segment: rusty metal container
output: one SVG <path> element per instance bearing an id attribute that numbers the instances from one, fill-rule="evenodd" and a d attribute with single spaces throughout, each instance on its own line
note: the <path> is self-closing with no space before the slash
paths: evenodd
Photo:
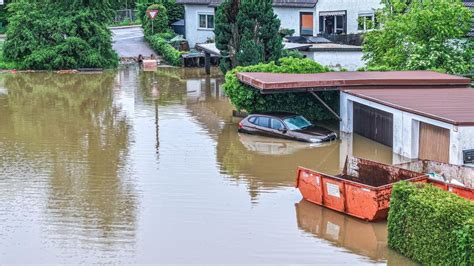
<path id="1" fill-rule="evenodd" d="M 413 171 L 420 172 L 428 174 L 428 182 L 444 190 L 449 191 L 459 196 L 470 200 L 474 200 L 474 168 L 449 164 L 428 160 L 420 160 L 418 161 L 395 165 L 395 166 Z"/>
<path id="2" fill-rule="evenodd" d="M 403 180 L 407 180 L 411 182 L 421 182 L 426 183 L 428 179 L 428 175 L 417 172 L 376 162 L 354 157 L 347 157 L 345 166 L 342 174 L 333 176 L 308 169 L 302 167 L 298 168 L 296 186 L 300 191 L 304 199 L 316 204 L 368 221 L 372 221 L 383 220 L 387 218 L 389 208 L 389 204 L 393 183 Z"/>

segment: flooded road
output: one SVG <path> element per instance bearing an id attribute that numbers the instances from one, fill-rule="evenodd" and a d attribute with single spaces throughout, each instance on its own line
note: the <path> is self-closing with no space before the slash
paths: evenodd
<path id="1" fill-rule="evenodd" d="M 199 70 L 160 69 L 155 73 L 144 73 L 132 66 L 111 73 L 62 75 L 43 73 L 0 76 L 0 263 L 207 263 L 254 263 L 285 264 L 289 263 L 372 264 L 406 264 L 411 262 L 387 248 L 386 223 L 367 223 L 320 207 L 301 200 L 299 192 L 294 188 L 295 170 L 299 165 L 334 174 L 339 172 L 347 154 L 389 163 L 401 160 L 391 154 L 391 149 L 358 136 L 343 135 L 340 141 L 320 147 L 310 147 L 306 144 L 238 134 L 236 120 L 231 117 L 232 108 L 220 87 L 223 81 L 217 73 L 206 79 Z"/>

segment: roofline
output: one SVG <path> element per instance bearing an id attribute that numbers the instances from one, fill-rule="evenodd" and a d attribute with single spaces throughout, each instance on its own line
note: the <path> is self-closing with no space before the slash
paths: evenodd
<path id="1" fill-rule="evenodd" d="M 340 48 L 335 47 L 329 48 L 315 47 L 311 47 L 307 50 L 310 52 L 350 52 L 348 51 L 360 52 L 362 51 L 362 47 L 338 47 Z"/>
<path id="2" fill-rule="evenodd" d="M 279 82 L 267 83 L 257 78 L 252 77 L 250 74 L 259 72 L 239 72 L 235 74 L 241 82 L 257 89 L 261 91 L 262 93 L 276 91 L 286 91 L 297 92 L 306 91 L 327 90 L 331 88 L 352 87 L 364 87 L 385 86 L 427 86 L 438 87 L 442 86 L 446 87 L 461 86 L 467 87 L 471 83 L 471 79 L 458 77 L 460 78 L 456 80 L 444 79 L 438 79 L 435 81 L 429 79 L 425 81 L 418 79 L 415 80 L 411 79 L 395 79 L 391 78 L 381 79 L 372 79 L 368 78 L 355 80 L 336 79 L 329 81 L 320 82 L 316 81 L 311 81 L 299 82 L 295 81 L 291 82 Z M 307 75 L 305 74 L 294 74 L 297 75 Z M 290 73 L 281 73 L 285 75 Z"/>
<path id="3" fill-rule="evenodd" d="M 341 92 L 351 95 L 355 97 L 371 101 L 379 104 L 399 110 L 407 112 L 418 115 L 436 120 L 450 124 L 456 126 L 474 126 L 474 121 L 472 122 L 464 122 L 456 121 L 445 118 L 431 114 L 405 107 L 368 96 L 355 93 L 350 90 L 342 90 Z M 470 88 L 466 87 L 464 88 L 468 89 Z"/>

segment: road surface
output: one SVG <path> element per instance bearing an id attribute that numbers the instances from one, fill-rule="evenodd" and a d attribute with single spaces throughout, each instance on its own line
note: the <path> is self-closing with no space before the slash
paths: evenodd
<path id="1" fill-rule="evenodd" d="M 139 26 L 134 27 L 118 28 L 112 28 L 111 30 L 113 34 L 113 49 L 117 52 L 120 57 L 138 57 L 139 53 L 146 57 L 148 57 L 152 54 L 156 54 L 145 41 L 144 36 L 143 29 Z"/>

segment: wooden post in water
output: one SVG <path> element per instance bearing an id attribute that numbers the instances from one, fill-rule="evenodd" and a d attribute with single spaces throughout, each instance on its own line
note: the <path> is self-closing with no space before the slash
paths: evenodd
<path id="1" fill-rule="evenodd" d="M 210 75 L 211 69 L 211 56 L 209 52 L 205 52 L 205 70 L 207 75 Z"/>

